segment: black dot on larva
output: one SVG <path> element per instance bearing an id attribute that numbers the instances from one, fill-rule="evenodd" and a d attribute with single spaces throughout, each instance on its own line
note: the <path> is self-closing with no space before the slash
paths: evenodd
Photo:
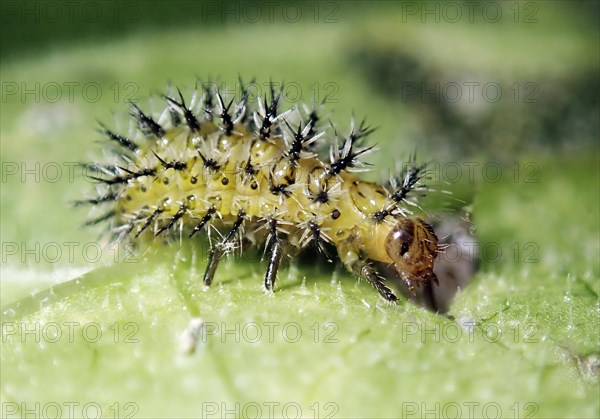
<path id="1" fill-rule="evenodd" d="M 141 192 L 146 192 L 147 190 L 146 185 L 142 184 L 140 187 Z"/>
<path id="2" fill-rule="evenodd" d="M 163 177 L 163 182 L 165 185 L 169 184 L 169 180 L 166 176 L 164 179 Z"/>
<path id="3" fill-rule="evenodd" d="M 132 199 L 133 198 L 129 195 L 126 195 L 125 198 L 127 201 L 131 201 Z"/>
<path id="4" fill-rule="evenodd" d="M 341 215 L 340 211 L 336 209 L 332 211 L 331 215 L 333 219 L 338 219 Z"/>
<path id="5" fill-rule="evenodd" d="M 197 182 L 197 178 L 196 176 L 192 176 L 190 179 L 190 183 L 192 184 L 196 184 Z"/>
<path id="6" fill-rule="evenodd" d="M 226 177 L 223 177 L 221 180 L 222 185 L 228 185 L 229 181 L 230 180 Z"/>
<path id="7" fill-rule="evenodd" d="M 252 190 L 256 190 L 258 188 L 258 184 L 256 182 L 252 182 L 250 186 L 250 187 Z"/>

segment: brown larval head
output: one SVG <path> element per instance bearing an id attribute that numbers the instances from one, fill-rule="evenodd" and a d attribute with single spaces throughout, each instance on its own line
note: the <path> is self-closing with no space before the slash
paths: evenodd
<path id="1" fill-rule="evenodd" d="M 438 280 L 433 271 L 434 261 L 438 252 L 438 240 L 431 226 L 418 218 L 407 218 L 399 221 L 390 232 L 387 237 L 385 243 L 386 252 L 393 262 L 395 269 L 406 284 L 413 295 L 415 294 L 415 288 L 429 281 L 433 281 L 437 284 Z"/>

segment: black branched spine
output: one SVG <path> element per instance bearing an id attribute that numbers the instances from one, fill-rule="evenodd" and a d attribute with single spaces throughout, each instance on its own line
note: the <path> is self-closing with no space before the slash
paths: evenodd
<path id="1" fill-rule="evenodd" d="M 134 152 L 138 151 L 139 147 L 132 141 L 126 138 L 119 134 L 113 132 L 108 129 L 102 124 L 100 122 L 101 131 L 110 139 L 116 142 L 121 146 L 130 151 Z"/>
<path id="2" fill-rule="evenodd" d="M 413 157 L 408 165 L 403 168 L 399 175 L 392 179 L 391 183 L 395 186 L 394 190 L 390 193 L 390 199 L 397 203 L 403 202 L 414 189 L 425 189 L 427 186 L 422 184 L 422 180 L 427 176 L 427 164 L 416 165 Z"/>
<path id="3" fill-rule="evenodd" d="M 160 137 L 164 136 L 165 130 L 151 117 L 147 115 L 135 104 L 131 103 L 130 107 L 131 111 L 131 115 L 137 120 L 140 131 L 147 137 L 151 136 Z"/>
<path id="4" fill-rule="evenodd" d="M 222 120 L 223 124 L 223 130 L 225 135 L 229 136 L 232 134 L 234 126 L 232 116 L 228 113 L 233 103 L 234 99 L 232 98 L 228 105 L 225 106 L 223 98 L 219 91 L 217 94 L 217 99 L 221 110 L 219 116 Z"/>
<path id="5" fill-rule="evenodd" d="M 183 114 L 185 120 L 191 132 L 195 133 L 199 132 L 200 128 L 200 123 L 196 117 L 193 113 L 187 106 L 180 90 L 178 88 L 177 91 L 181 102 L 178 102 L 172 98 L 164 96 L 170 106 L 179 109 Z"/>

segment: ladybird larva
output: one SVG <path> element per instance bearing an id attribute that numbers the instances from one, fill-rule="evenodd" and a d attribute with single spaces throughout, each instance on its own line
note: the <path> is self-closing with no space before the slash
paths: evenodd
<path id="1" fill-rule="evenodd" d="M 188 106 L 179 88 L 176 95 L 165 95 L 166 108 L 155 118 L 135 104 L 131 104 L 131 115 L 135 126 L 126 137 L 101 125 L 102 133 L 116 145 L 118 163 L 104 165 L 95 163 L 86 165 L 96 173 L 92 178 L 100 184 L 98 196 L 78 202 L 108 207 L 103 215 L 87 223 L 93 225 L 107 220 L 114 237 L 154 237 L 163 234 L 185 233 L 193 240 L 199 232 L 219 231 L 219 240 L 212 240 L 203 282 L 208 286 L 213 280 L 220 260 L 245 240 L 257 246 L 263 246 L 268 257 L 264 286 L 267 291 L 273 291 L 279 266 L 284 255 L 294 256 L 311 244 L 321 251 L 328 245 L 335 247 L 339 259 L 349 271 L 369 282 L 386 301 L 395 302 L 397 298 L 374 267 L 375 264 L 388 264 L 414 295 L 416 287 L 438 281 L 432 269 L 438 250 L 438 240 L 432 228 L 410 210 L 415 208 L 413 192 L 424 189 L 425 165 L 409 164 L 385 185 L 361 180 L 353 172 L 366 169 L 360 159 L 374 148 L 359 146 L 373 130 L 363 124 L 352 123 L 348 136 L 340 136 L 335 128 L 328 130 L 321 127 L 317 108 L 297 105 L 285 111 L 280 111 L 281 92 L 270 85 L 270 98 L 251 100 L 246 86 L 241 83 L 239 100 L 227 98 L 207 85 L 193 92 Z M 330 137 L 329 159 L 320 159 L 316 151 L 318 144 L 325 142 Z"/>

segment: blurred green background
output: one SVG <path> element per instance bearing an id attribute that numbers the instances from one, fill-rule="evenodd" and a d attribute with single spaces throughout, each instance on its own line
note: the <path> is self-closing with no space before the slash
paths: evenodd
<path id="1" fill-rule="evenodd" d="M 267 416 L 272 404 L 276 416 L 329 417 L 419 417 L 432 410 L 438 416 L 477 416 L 528 417 L 598 417 L 600 356 L 599 253 L 599 3 L 595 1 L 449 2 L 275 2 L 109 1 L 73 2 L 3 1 L 0 45 L 2 94 L 0 121 L 2 176 L 1 189 L 2 417 L 21 417 L 30 409 L 59 409 L 66 418 L 68 403 L 76 403 L 74 416 L 82 416 L 86 402 L 108 417 L 181 417 L 224 416 L 228 408 L 238 416 Z M 265 297 L 259 289 L 264 265 L 257 254 L 223 264 L 213 289 L 203 293 L 199 284 L 205 255 L 195 244 L 186 242 L 131 255 L 98 241 L 100 230 L 81 228 L 88 213 L 69 204 L 94 188 L 80 176 L 76 163 L 104 158 L 96 120 L 123 129 L 128 100 L 138 101 L 142 108 L 156 113 L 163 105 L 158 97 L 170 84 L 192 89 L 198 77 L 234 84 L 239 76 L 288 83 L 287 107 L 299 96 L 306 102 L 326 100 L 326 116 L 345 130 L 353 113 L 379 128 L 371 138 L 380 148 L 369 160 L 378 168 L 369 176 L 380 177 L 416 150 L 421 160 L 432 160 L 438 186 L 454 193 L 441 203 L 451 212 L 469 204 L 483 255 L 473 283 L 459 294 L 446 318 L 405 302 L 392 308 L 383 304 L 368 285 L 358 282 L 337 265 L 296 263 L 282 270 L 274 298 Z M 193 355 L 182 355 L 180 337 L 195 316 L 217 327 Z M 249 324 L 258 324 L 264 335 L 255 342 L 240 332 Z M 303 336 L 297 342 L 278 333 L 295 323 Z M 278 322 L 274 342 L 266 337 L 268 322 Z M 86 334 L 97 325 L 102 334 L 97 341 Z M 218 332 L 225 328 L 235 331 L 228 336 Z"/>

